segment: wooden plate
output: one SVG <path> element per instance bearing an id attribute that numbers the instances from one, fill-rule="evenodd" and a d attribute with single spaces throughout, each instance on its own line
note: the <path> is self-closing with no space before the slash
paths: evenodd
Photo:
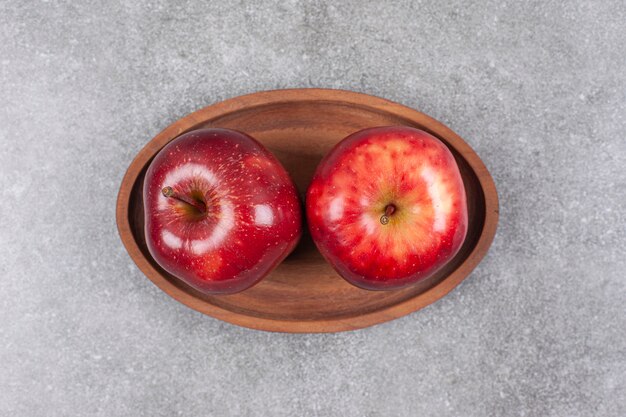
<path id="1" fill-rule="evenodd" d="M 200 312 L 237 325 L 268 331 L 293 332 L 333 332 L 357 329 L 398 318 L 428 305 L 447 294 L 467 276 L 486 254 L 495 234 L 498 218 L 498 201 L 494 182 L 480 158 L 459 136 L 441 123 L 418 111 L 377 97 L 346 91 L 318 89 L 294 89 L 261 92 L 230 99 L 207 107 L 185 117 L 170 125 L 147 144 L 132 162 L 122 182 L 117 203 L 117 224 L 122 241 L 135 263 L 158 287 L 177 300 Z M 204 296 L 167 273 L 152 259 L 145 244 L 143 211 L 141 190 L 146 169 L 151 160 L 164 145 L 184 132 L 205 127 L 233 128 L 250 134 L 269 148 L 290 172 L 302 196 L 319 161 L 333 145 L 347 135 L 361 129 L 380 125 L 406 125 L 421 128 L 441 139 L 450 147 L 459 165 L 466 189 L 470 223 L 466 241 L 457 256 L 435 276 L 411 288 L 387 292 L 375 292 L 358 289 L 341 279 L 322 257 L 307 233 L 293 253 L 261 283 L 239 294 L 224 296 Z"/>

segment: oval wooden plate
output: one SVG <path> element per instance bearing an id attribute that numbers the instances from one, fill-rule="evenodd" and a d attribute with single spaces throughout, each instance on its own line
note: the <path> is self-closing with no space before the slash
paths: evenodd
<path id="1" fill-rule="evenodd" d="M 151 140 L 134 159 L 124 177 L 118 197 L 116 215 L 120 236 L 131 257 L 148 278 L 173 298 L 200 312 L 237 325 L 268 331 L 293 332 L 333 332 L 357 329 L 398 318 L 428 305 L 447 294 L 467 276 L 486 254 L 495 234 L 498 218 L 498 201 L 494 182 L 480 158 L 459 136 L 441 123 L 418 111 L 377 97 L 346 91 L 319 89 L 290 89 L 255 93 L 230 99 L 204 108 L 173 123 Z M 219 127 L 236 129 L 252 135 L 273 152 L 289 171 L 303 196 L 317 164 L 332 146 L 347 135 L 363 128 L 383 125 L 407 125 L 425 130 L 439 138 L 450 147 L 459 165 L 466 189 L 470 223 L 466 241 L 457 256 L 433 277 L 407 289 L 387 292 L 375 292 L 358 289 L 344 281 L 321 256 L 307 232 L 293 253 L 261 283 L 239 294 L 224 296 L 204 296 L 163 270 L 150 256 L 145 243 L 143 210 L 141 193 L 145 171 L 152 158 L 167 143 L 184 132 L 205 127 Z"/>

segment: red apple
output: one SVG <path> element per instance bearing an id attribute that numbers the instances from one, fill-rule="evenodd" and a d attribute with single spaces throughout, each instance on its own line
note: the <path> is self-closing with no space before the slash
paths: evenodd
<path id="1" fill-rule="evenodd" d="M 311 234 L 320 252 L 344 279 L 362 288 L 374 290 L 398 289 L 429 277 L 455 256 L 465 239 L 468 219 L 465 190 L 458 166 L 451 152 L 440 140 L 421 130 L 402 126 L 364 129 L 345 138 L 330 151 L 318 166 L 306 196 L 306 212 Z"/>
<path id="2" fill-rule="evenodd" d="M 203 293 L 214 294 L 239 292 L 257 283 L 282 261 L 295 247 L 301 235 L 301 208 L 296 189 L 288 174 L 276 158 L 258 142 L 246 134 L 226 129 L 205 129 L 190 132 L 177 138 L 164 147 L 152 161 L 146 173 L 143 192 L 146 242 L 151 255 L 162 268 Z"/>

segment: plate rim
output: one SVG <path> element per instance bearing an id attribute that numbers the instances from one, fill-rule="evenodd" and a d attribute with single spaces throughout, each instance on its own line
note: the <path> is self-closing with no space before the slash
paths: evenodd
<path id="1" fill-rule="evenodd" d="M 123 244 L 131 258 L 141 271 L 160 289 L 174 299 L 199 312 L 229 323 L 253 329 L 274 332 L 297 333 L 322 333 L 346 331 L 364 328 L 399 318 L 425 307 L 442 298 L 467 278 L 488 252 L 496 233 L 499 217 L 499 204 L 497 192 L 493 178 L 476 152 L 457 134 L 441 122 L 419 111 L 398 103 L 372 95 L 345 90 L 317 88 L 295 88 L 263 91 L 238 96 L 208 105 L 173 122 L 151 139 L 132 160 L 122 180 L 116 203 L 116 220 L 118 232 Z M 145 164 L 167 143 L 183 133 L 207 121 L 249 108 L 284 102 L 302 102 L 323 101 L 348 103 L 373 108 L 381 112 L 390 113 L 422 126 L 428 131 L 445 140 L 462 155 L 476 175 L 484 194 L 485 210 L 484 224 L 477 243 L 464 261 L 446 277 L 426 291 L 387 307 L 360 315 L 328 319 L 288 320 L 254 317 L 225 309 L 189 294 L 166 279 L 153 267 L 143 254 L 132 234 L 129 217 L 130 197 L 134 185 Z"/>

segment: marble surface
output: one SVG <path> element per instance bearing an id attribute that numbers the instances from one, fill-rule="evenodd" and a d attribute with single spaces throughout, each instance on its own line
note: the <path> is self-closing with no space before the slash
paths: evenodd
<path id="1" fill-rule="evenodd" d="M 471 4 L 461 1 L 183 1 L 141 0 L 130 2 L 64 1 L 20 2 L 0 0 L 0 177 L 2 181 L 0 255 L 0 415 L 9 416 L 412 416 L 626 416 L 626 17 L 626 3 L 619 0 L 572 2 L 492 0 Z M 501 198 L 501 222 L 492 250 L 472 275 L 448 296 L 428 308 L 398 320 L 360 331 L 321 335 L 272 334 L 235 327 L 194 312 L 161 293 L 133 264 L 117 236 L 114 213 L 116 194 L 126 167 L 145 143 L 169 123 L 205 105 L 244 93 L 288 87 L 331 87 L 365 92 L 403 103 L 438 118 L 464 137 L 484 160 L 496 182 Z"/>

